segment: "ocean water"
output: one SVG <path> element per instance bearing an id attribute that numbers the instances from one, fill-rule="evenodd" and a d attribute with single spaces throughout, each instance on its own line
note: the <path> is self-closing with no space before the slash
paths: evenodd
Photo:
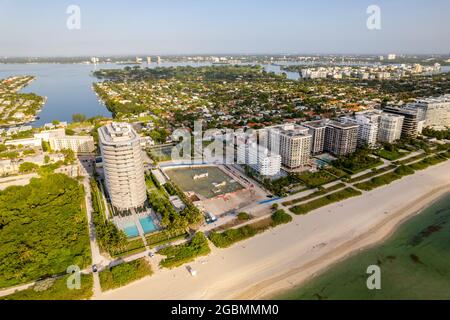
<path id="1" fill-rule="evenodd" d="M 353 300 L 359 299 L 366 300 L 378 299 L 382 300 L 393 299 L 450 299 L 450 193 L 435 202 L 418 215 L 404 222 L 393 235 L 383 243 L 355 255 L 333 266 L 322 274 L 298 287 L 279 295 L 274 299 L 301 300 L 334 300 L 338 299 Z M 368 290 L 367 285 L 367 280 L 370 275 L 366 273 L 369 265 L 379 265 L 381 273 L 381 290 Z"/>

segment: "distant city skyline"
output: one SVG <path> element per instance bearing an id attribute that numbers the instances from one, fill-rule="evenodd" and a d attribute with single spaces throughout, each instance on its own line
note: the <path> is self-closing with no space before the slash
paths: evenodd
<path id="1" fill-rule="evenodd" d="M 450 1 L 436 0 L 431 3 L 424 0 L 398 1 L 349 0 L 344 2 L 331 1 L 255 0 L 242 1 L 232 0 L 221 2 L 203 0 L 193 1 L 170 0 L 166 1 L 144 1 L 134 0 L 118 3 L 111 3 L 104 0 L 89 2 L 85 0 L 55 1 L 44 0 L 39 2 L 0 0 L 0 28 L 7 31 L 0 33 L 0 56 L 29 57 L 143 55 L 286 54 L 450 54 L 450 20 L 448 16 Z M 369 15 L 366 11 L 371 4 L 380 7 L 381 30 L 369 30 L 366 25 Z M 80 10 L 80 29 L 70 30 L 66 25 L 71 14 L 66 12 L 70 5 L 78 6 Z"/>

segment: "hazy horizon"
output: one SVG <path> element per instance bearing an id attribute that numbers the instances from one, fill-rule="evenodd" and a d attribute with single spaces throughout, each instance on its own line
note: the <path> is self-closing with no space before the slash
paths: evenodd
<path id="1" fill-rule="evenodd" d="M 450 1 L 400 0 L 396 1 L 350 0 L 337 2 L 332 0 L 308 1 L 280 0 L 257 0 L 217 2 L 204 0 L 188 1 L 177 0 L 157 1 L 130 0 L 126 2 L 112 3 L 105 0 L 90 2 L 84 0 L 56 1 L 44 0 L 39 2 L 25 1 L 0 0 L 0 28 L 5 31 L 0 34 L 0 57 L 67 57 L 100 56 L 167 55 L 317 55 L 321 54 L 350 55 L 374 55 L 391 53 L 413 55 L 436 54 L 450 54 L 450 21 L 448 17 L 450 10 Z M 369 16 L 367 9 L 372 4 L 380 7 L 381 30 L 369 30 L 366 23 Z M 66 9 L 71 5 L 77 5 L 80 10 L 80 29 L 68 30 L 67 21 L 71 15 Z"/>

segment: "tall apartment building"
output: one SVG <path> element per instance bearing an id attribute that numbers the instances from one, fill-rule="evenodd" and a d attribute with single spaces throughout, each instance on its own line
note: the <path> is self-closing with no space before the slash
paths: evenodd
<path id="1" fill-rule="evenodd" d="M 272 154 L 279 154 L 281 157 L 281 161 L 283 165 L 290 169 L 298 168 L 307 165 L 310 160 L 312 137 L 308 128 L 294 124 L 285 124 L 283 125 L 266 128 L 268 143 L 268 147 Z"/>
<path id="2" fill-rule="evenodd" d="M 356 113 L 354 118 L 344 118 L 345 122 L 353 123 L 359 125 L 358 129 L 357 146 L 361 147 L 363 146 L 367 146 L 370 148 L 376 147 L 379 128 L 379 124 L 381 115 L 381 111 L 374 110 L 372 111 L 368 111 L 360 112 Z"/>
<path id="3" fill-rule="evenodd" d="M 311 153 L 314 155 L 320 154 L 324 152 L 324 151 L 326 128 L 328 121 L 329 120 L 318 120 L 314 121 L 311 121 L 303 123 L 302 124 L 303 126 L 308 128 L 308 131 L 312 138 Z"/>
<path id="4" fill-rule="evenodd" d="M 405 117 L 397 114 L 382 113 L 380 119 L 378 134 L 378 141 L 384 143 L 389 143 L 389 144 L 393 143 L 401 138 L 403 123 Z"/>
<path id="5" fill-rule="evenodd" d="M 140 145 L 140 140 L 138 135 L 128 123 L 112 123 L 98 129 L 100 150 L 102 155 L 106 186 L 110 196 L 113 207 L 118 210 L 122 211 L 143 206 L 146 200 L 146 187 L 144 173 L 144 169 Z"/>
<path id="6" fill-rule="evenodd" d="M 437 98 L 432 98 L 417 100 L 415 104 L 416 106 L 424 108 L 426 111 L 425 126 L 429 126 L 437 129 L 441 129 L 450 126 L 450 94 L 447 94 Z"/>
<path id="7" fill-rule="evenodd" d="M 357 146 L 358 132 L 359 125 L 354 123 L 346 122 L 339 122 L 333 120 L 328 122 L 326 129 L 325 142 L 325 150 L 337 156 L 342 156 L 350 154 L 356 151 Z"/>
<path id="8" fill-rule="evenodd" d="M 52 150 L 57 151 L 67 149 L 71 150 L 76 153 L 92 153 L 95 149 L 94 140 L 92 136 L 65 136 L 63 137 L 57 137 L 49 138 L 48 141 Z"/>
<path id="9" fill-rule="evenodd" d="M 404 107 L 392 106 L 387 106 L 382 109 L 386 113 L 399 115 L 404 117 L 402 129 L 402 137 L 415 137 L 421 133 L 425 120 L 426 116 L 426 112 L 423 107 L 422 109 L 412 105 L 408 105 Z"/>
<path id="10" fill-rule="evenodd" d="M 271 154 L 267 148 L 260 146 L 257 143 L 253 142 L 251 143 L 247 143 L 239 144 L 237 152 L 238 156 L 238 163 L 243 164 L 247 164 L 255 170 L 260 174 L 264 176 L 271 176 L 275 175 L 279 173 L 281 168 L 281 156 L 277 154 Z"/>

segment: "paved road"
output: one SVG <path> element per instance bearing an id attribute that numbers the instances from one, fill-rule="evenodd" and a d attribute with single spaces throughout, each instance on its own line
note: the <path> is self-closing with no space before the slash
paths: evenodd
<path id="1" fill-rule="evenodd" d="M 90 177 L 84 165 L 80 162 L 81 173 L 83 177 L 83 183 L 85 191 L 86 208 L 87 218 L 89 227 L 90 249 L 91 247 L 92 264 L 96 264 L 99 269 L 103 265 L 109 265 L 109 260 L 101 255 L 99 247 L 96 238 L 95 227 L 93 222 L 92 217 L 93 210 L 91 200 L 91 196 Z M 93 296 L 101 294 L 101 290 L 99 278 L 98 273 L 93 273 L 93 284 L 94 282 L 93 291 Z"/>

